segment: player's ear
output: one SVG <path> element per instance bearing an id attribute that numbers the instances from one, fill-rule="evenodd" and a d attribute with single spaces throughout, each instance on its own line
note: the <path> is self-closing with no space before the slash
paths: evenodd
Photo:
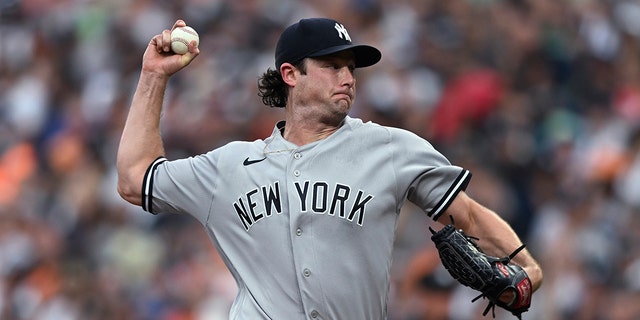
<path id="1" fill-rule="evenodd" d="M 291 86 L 295 86 L 295 85 L 297 81 L 297 77 L 295 72 L 297 69 L 295 66 L 290 63 L 283 63 L 280 67 L 280 73 L 283 80 L 287 85 Z"/>

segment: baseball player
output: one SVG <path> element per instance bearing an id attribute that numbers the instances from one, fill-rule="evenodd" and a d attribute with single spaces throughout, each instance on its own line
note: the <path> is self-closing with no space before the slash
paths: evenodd
<path id="1" fill-rule="evenodd" d="M 375 65 L 381 58 L 381 51 L 371 46 L 354 44 L 345 26 L 331 19 L 313 18 L 300 20 L 283 31 L 275 49 L 275 69 L 270 68 L 260 77 L 259 88 L 263 102 L 269 106 L 285 108 L 285 119 L 275 125 L 272 134 L 264 139 L 248 142 L 236 141 L 201 155 L 175 160 L 165 159 L 159 126 L 163 97 L 170 76 L 187 66 L 200 52 L 193 42 L 185 55 L 172 54 L 169 44 L 171 30 L 166 30 L 152 38 L 144 54 L 140 77 L 122 135 L 117 158 L 119 192 L 123 198 L 153 214 L 168 213 L 189 214 L 202 224 L 236 281 L 239 291 L 230 311 L 230 319 L 386 319 L 389 293 L 391 260 L 397 219 L 404 202 L 408 200 L 419 206 L 431 219 L 454 217 L 456 226 L 473 235 L 483 235 L 483 249 L 498 255 L 507 255 L 522 244 L 509 225 L 496 214 L 472 200 L 464 191 L 471 177 L 471 172 L 452 164 L 425 140 L 406 130 L 378 125 L 348 116 L 355 97 L 356 69 Z M 530 254 L 525 250 L 514 259 L 530 275 L 535 291 L 542 281 L 542 271 Z M 179 20 L 172 27 L 184 26 L 186 22 Z"/>

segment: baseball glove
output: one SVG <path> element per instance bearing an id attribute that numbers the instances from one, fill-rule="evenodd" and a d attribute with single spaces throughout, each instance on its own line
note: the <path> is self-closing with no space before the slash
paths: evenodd
<path id="1" fill-rule="evenodd" d="M 453 277 L 462 284 L 480 292 L 480 295 L 472 300 L 473 303 L 480 298 L 486 298 L 490 301 L 483 313 L 484 317 L 491 310 L 495 319 L 495 305 L 509 311 L 520 320 L 522 313 L 528 310 L 531 301 L 532 289 L 531 281 L 526 273 L 520 266 L 510 263 L 511 259 L 524 248 L 524 244 L 507 257 L 499 258 L 485 255 L 476 242 L 478 238 L 468 236 L 460 229 L 456 229 L 453 223 L 447 225 L 437 232 L 430 227 L 433 240 L 439 253 L 440 258 L 444 266 Z"/>

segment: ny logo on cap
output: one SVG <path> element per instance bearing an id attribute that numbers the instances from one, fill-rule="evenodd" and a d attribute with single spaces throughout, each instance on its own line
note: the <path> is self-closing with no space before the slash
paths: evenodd
<path id="1" fill-rule="evenodd" d="M 351 42 L 351 39 L 346 29 L 343 25 L 336 22 L 335 26 L 334 27 L 338 32 L 339 37 L 348 41 Z"/>

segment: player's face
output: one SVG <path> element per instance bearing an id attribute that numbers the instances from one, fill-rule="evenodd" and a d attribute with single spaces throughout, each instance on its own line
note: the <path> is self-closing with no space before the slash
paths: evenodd
<path id="1" fill-rule="evenodd" d="M 355 86 L 356 80 L 354 75 L 355 63 L 352 52 L 345 51 L 332 55 L 309 59 L 306 62 L 306 74 L 301 75 L 295 89 L 297 93 L 296 98 L 298 105 L 319 107 L 317 112 L 325 112 L 341 116 L 346 115 L 349 111 L 355 98 Z"/>

